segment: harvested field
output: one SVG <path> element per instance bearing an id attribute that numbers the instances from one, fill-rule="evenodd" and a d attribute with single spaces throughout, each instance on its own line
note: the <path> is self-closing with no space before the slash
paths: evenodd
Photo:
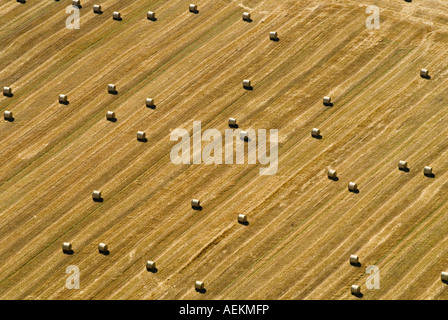
<path id="1" fill-rule="evenodd" d="M 0 258 L 0 299 L 448 299 L 448 286 L 440 280 L 442 271 L 448 271 L 448 71 L 448 4 L 441 0 L 401 1 L 373 0 L 258 1 L 252 0 L 197 0 L 198 13 L 191 13 L 186 0 L 82 1 L 80 29 L 67 29 L 65 25 L 71 0 L 17 1 L 0 0 L 0 87 L 12 87 L 12 96 L 0 95 L 0 112 L 13 111 L 14 120 L 0 122 Z M 172 164 L 170 133 L 178 127 L 193 132 L 193 121 L 202 121 L 202 130 L 215 128 L 224 133 L 232 116 L 242 129 L 278 129 L 278 173 L 268 176 L 259 175 L 260 164 Z M 366 6 L 375 5 L 381 9 L 381 28 L 366 29 Z M 380 289 L 366 289 L 366 266 L 377 265 L 381 276 Z M 66 289 L 68 265 L 80 267 L 80 290 Z M 197 280 L 205 282 L 205 292 L 197 292 L 193 286 Z M 62 243 L 71 242 L 73 254 L 63 254 Z M 351 295 L 351 285 L 360 285 L 362 297 Z M 157 273 L 146 270 L 147 260 L 157 263 Z M 351 254 L 358 255 L 361 266 L 349 265 Z M 396 168 L 400 159 L 408 162 L 408 172 Z M 360 192 L 348 192 L 348 182 L 355 181 Z M 109 254 L 98 254 L 100 242 L 108 245 Z M 102 201 L 92 201 L 92 191 L 101 190 Z M 247 214 L 248 224 L 237 223 L 238 214 Z M 201 210 L 192 209 L 191 199 L 200 199 Z M 316 140 L 309 132 L 319 127 L 322 137 Z M 136 140 L 138 130 L 146 132 L 146 142 Z M 278 31 L 279 41 L 269 40 L 269 31 Z M 429 69 L 430 80 L 420 77 L 421 68 Z M 243 79 L 251 79 L 252 90 L 242 88 Z M 108 110 L 116 113 L 116 122 L 105 119 Z M 424 176 L 423 167 L 432 166 L 433 177 Z M 337 170 L 337 180 L 328 179 L 329 168 Z M 331 96 L 332 106 L 322 105 L 323 96 Z M 151 109 L 144 104 L 149 96 L 157 103 Z M 101 4 L 102 14 L 92 12 L 93 4 Z M 242 12 L 251 12 L 251 22 L 242 20 Z M 107 84 L 116 84 L 117 93 L 108 93 Z M 69 101 L 62 105 L 57 98 L 63 92 Z M 114 11 L 121 12 L 122 21 L 111 19 Z M 148 20 L 147 11 L 156 12 L 156 19 Z"/>

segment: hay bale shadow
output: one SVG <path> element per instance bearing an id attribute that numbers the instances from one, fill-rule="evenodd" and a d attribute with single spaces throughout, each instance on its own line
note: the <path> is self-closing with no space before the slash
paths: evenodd
<path id="1" fill-rule="evenodd" d="M 158 269 L 156 268 L 147 268 L 147 271 L 153 273 L 157 273 L 158 271 Z"/>
<path id="2" fill-rule="evenodd" d="M 109 250 L 101 251 L 99 249 L 99 253 L 106 256 L 110 255 L 110 251 Z"/>

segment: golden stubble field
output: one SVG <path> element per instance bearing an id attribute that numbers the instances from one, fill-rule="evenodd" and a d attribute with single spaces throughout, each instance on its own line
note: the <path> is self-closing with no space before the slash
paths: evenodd
<path id="1" fill-rule="evenodd" d="M 440 0 L 404 1 L 304 1 L 251 1 L 197 0 L 198 14 L 188 12 L 189 0 L 155 1 L 82 0 L 80 30 L 66 29 L 68 0 L 16 1 L 0 0 L 0 86 L 12 86 L 13 97 L 0 96 L 0 111 L 13 110 L 15 121 L 0 121 L 0 299 L 447 299 L 448 288 L 440 279 L 440 273 L 448 270 L 448 88 L 448 4 Z M 201 121 L 203 130 L 215 128 L 224 133 L 229 117 L 236 117 L 241 129 L 278 129 L 279 170 L 274 176 L 259 175 L 260 164 L 216 165 L 174 165 L 170 159 L 170 131 L 180 127 L 192 132 L 193 121 Z M 381 29 L 366 29 L 366 6 L 375 5 L 381 9 Z M 380 269 L 380 289 L 366 288 L 366 266 L 375 265 Z M 80 267 L 80 289 L 66 289 L 67 266 Z M 74 255 L 63 254 L 61 244 L 67 241 L 73 243 Z M 347 260 L 352 253 L 360 257 L 361 267 L 351 266 Z M 102 190 L 104 202 L 92 202 L 92 190 Z M 108 243 L 110 255 L 98 254 L 98 243 Z M 362 297 L 351 296 L 350 285 L 361 285 Z M 339 181 L 327 179 L 327 168 L 337 169 Z M 407 160 L 410 172 L 398 171 L 398 160 Z M 156 261 L 158 272 L 147 272 L 146 260 Z M 195 292 L 194 281 L 204 281 L 206 293 Z M 203 210 L 192 210 L 190 200 L 200 198 Z M 137 130 L 146 131 L 147 143 L 135 140 Z M 423 166 L 433 166 L 434 178 L 423 176 Z M 348 192 L 348 181 L 357 182 L 360 193 Z M 310 132 L 313 127 L 321 129 L 322 139 L 311 138 Z M 237 214 L 247 214 L 249 225 L 238 224 Z M 430 70 L 431 80 L 419 77 L 421 67 Z M 335 105 L 323 106 L 322 97 L 330 94 Z M 116 112 L 117 122 L 106 121 L 107 110 Z M 242 79 L 252 80 L 253 90 L 243 90 Z M 251 11 L 252 23 L 240 19 L 243 11 Z M 147 10 L 156 11 L 157 21 L 146 20 Z M 68 94 L 68 105 L 58 103 L 58 94 Z M 145 98 L 155 98 L 156 108 L 146 108 Z M 109 82 L 117 85 L 117 95 L 107 93 Z M 93 14 L 92 5 L 102 4 L 103 14 Z M 269 40 L 269 31 L 278 31 L 279 42 Z M 121 11 L 122 21 L 112 20 L 112 11 Z"/>

